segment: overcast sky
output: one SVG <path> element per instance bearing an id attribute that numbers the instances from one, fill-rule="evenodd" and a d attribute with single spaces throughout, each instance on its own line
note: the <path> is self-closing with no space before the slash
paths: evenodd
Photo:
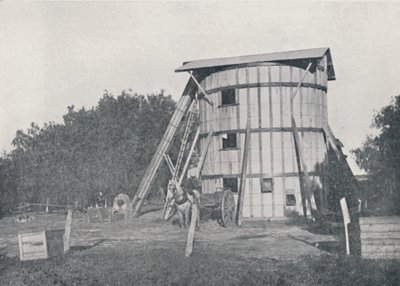
<path id="1" fill-rule="evenodd" d="M 329 82 L 328 95 L 329 122 L 336 136 L 344 143 L 346 151 L 360 146 L 368 133 L 373 114 L 382 107 L 390 103 L 392 97 L 400 93 L 400 3 L 338 2 L 275 3 L 271 2 L 200 3 L 166 2 L 42 2 L 21 4 L 0 2 L 0 150 L 11 151 L 11 142 L 17 129 L 26 129 L 32 121 L 41 124 L 50 121 L 60 122 L 69 105 L 91 107 L 97 104 L 105 88 L 117 96 L 123 89 L 131 88 L 138 93 L 151 93 L 164 89 L 176 99 L 180 96 L 188 78 L 187 74 L 174 73 L 174 69 L 184 61 L 207 58 L 223 57 L 330 46 L 337 80 Z"/>

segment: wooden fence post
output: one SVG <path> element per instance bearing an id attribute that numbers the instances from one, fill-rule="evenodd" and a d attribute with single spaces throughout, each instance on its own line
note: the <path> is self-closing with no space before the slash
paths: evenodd
<path id="1" fill-rule="evenodd" d="M 341 208 L 343 216 L 343 220 L 345 231 L 345 236 L 346 250 L 346 254 L 348 255 L 350 254 L 349 239 L 348 229 L 348 225 L 350 222 L 350 217 L 348 208 L 345 197 L 344 199 L 343 197 L 340 201 Z"/>
<path id="2" fill-rule="evenodd" d="M 73 212 L 73 208 L 70 208 L 68 212 L 66 221 L 65 225 L 64 240 L 64 253 L 68 251 L 70 248 L 70 243 L 71 229 Z"/>
<path id="3" fill-rule="evenodd" d="M 194 239 L 195 229 L 198 222 L 198 207 L 196 203 L 194 203 L 192 204 L 191 215 L 191 219 L 188 234 L 186 247 L 185 256 L 187 257 L 191 255 L 193 247 L 193 243 Z"/>

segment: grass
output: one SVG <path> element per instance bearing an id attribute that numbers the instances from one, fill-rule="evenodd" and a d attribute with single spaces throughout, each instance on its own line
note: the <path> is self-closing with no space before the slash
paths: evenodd
<path id="1" fill-rule="evenodd" d="M 20 262 L 17 257 L 8 257 L 0 255 L 0 285 L 123 285 L 400 285 L 400 261 L 377 261 L 363 260 L 352 256 L 348 257 L 335 254 L 321 253 L 314 247 L 300 241 L 291 239 L 289 235 L 309 235 L 296 226 L 268 225 L 266 229 L 249 226 L 227 230 L 220 227 L 214 222 L 203 223 L 201 229 L 197 234 L 192 257 L 184 258 L 184 233 L 159 220 L 160 213 L 149 213 L 141 219 L 111 224 L 105 223 L 87 224 L 84 218 L 75 220 L 73 228 L 76 244 L 69 253 L 63 256 L 45 260 Z M 2 230 L 10 232 L 15 224 L 11 219 L 3 222 Z M 37 217 L 36 224 L 41 221 L 57 223 L 51 216 Z M 102 242 L 93 246 L 93 240 Z M 60 217 L 61 222 L 65 219 Z"/>
<path id="2" fill-rule="evenodd" d="M 372 261 L 362 260 L 352 257 L 335 257 L 331 256 L 311 257 L 307 256 L 295 261 L 280 261 L 266 258 L 262 259 L 239 259 L 235 255 L 221 252 L 209 253 L 195 253 L 191 258 L 184 258 L 181 250 L 175 244 L 170 247 L 156 247 L 152 250 L 142 250 L 129 246 L 115 249 L 105 248 L 100 251 L 73 252 L 63 257 L 32 262 L 21 262 L 16 258 L 8 258 L 0 255 L 0 285 L 400 285 L 400 263 L 395 261 Z"/>

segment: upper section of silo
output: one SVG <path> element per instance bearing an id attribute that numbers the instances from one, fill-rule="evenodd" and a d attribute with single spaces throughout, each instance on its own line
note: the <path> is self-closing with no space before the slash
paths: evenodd
<path id="1" fill-rule="evenodd" d="M 313 48 L 315 49 L 310 49 L 291 51 L 252 55 L 211 59 L 199 60 L 184 62 L 183 65 L 176 69 L 175 72 L 192 71 L 200 72 L 199 71 L 212 73 L 214 71 L 234 66 L 246 66 L 255 65 L 259 63 L 280 63 L 285 65 L 294 66 L 305 69 L 311 61 L 313 65 L 310 70 L 311 72 L 315 72 L 319 62 L 325 55 L 327 58 L 327 70 L 328 80 L 335 80 L 335 73 L 331 55 L 329 48 Z"/>
<path id="2" fill-rule="evenodd" d="M 327 120 L 327 80 L 335 80 L 335 74 L 329 47 L 313 49 L 236 57 L 193 61 L 184 63 L 176 72 L 191 71 L 208 95 L 208 99 L 215 103 L 213 108 L 204 101 L 200 102 L 201 134 L 207 133 L 212 129 L 215 133 L 242 132 L 246 127 L 247 118 L 249 119 L 251 131 L 275 129 L 284 130 L 292 127 L 291 120 L 292 113 L 300 128 L 306 131 L 311 131 L 321 128 Z M 303 83 L 299 88 L 298 95 L 294 97 L 293 107 L 290 103 L 297 87 L 304 77 Z"/>

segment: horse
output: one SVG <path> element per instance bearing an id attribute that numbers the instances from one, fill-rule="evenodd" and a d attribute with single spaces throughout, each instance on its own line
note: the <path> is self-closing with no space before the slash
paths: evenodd
<path id="1" fill-rule="evenodd" d="M 181 228 L 181 222 L 183 225 L 186 229 L 190 225 L 191 211 L 193 207 L 199 207 L 200 201 L 200 192 L 196 190 L 192 190 L 191 193 L 184 191 L 175 180 L 170 180 L 168 184 L 167 193 L 165 200 L 163 215 L 163 220 L 169 220 L 176 212 L 179 220 L 179 225 Z M 199 217 L 198 215 L 197 226 L 199 226 Z"/>

